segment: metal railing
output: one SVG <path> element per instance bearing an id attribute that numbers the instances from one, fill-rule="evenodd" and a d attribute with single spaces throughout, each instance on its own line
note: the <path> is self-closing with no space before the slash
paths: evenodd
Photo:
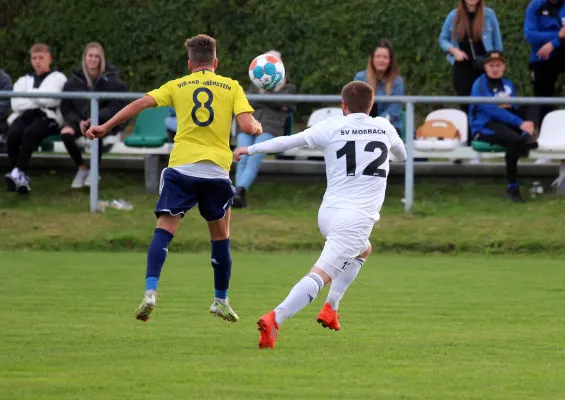
<path id="1" fill-rule="evenodd" d="M 512 98 L 510 102 L 508 98 L 482 97 L 441 96 L 375 96 L 375 102 L 400 103 L 405 104 L 406 122 L 405 130 L 412 133 L 405 135 L 405 143 L 407 154 L 405 170 L 405 212 L 411 212 L 414 201 L 414 163 L 413 150 L 415 111 L 415 104 L 506 104 L 510 103 L 518 105 L 537 105 L 542 104 L 565 105 L 565 97 L 546 98 L 520 97 Z M 91 99 L 91 125 L 99 125 L 99 99 L 111 99 L 134 100 L 143 97 L 146 93 L 100 92 L 61 92 L 57 93 L 45 92 L 22 92 L 0 91 L 0 98 L 13 97 L 42 98 L 81 99 Z M 269 102 L 317 103 L 339 104 L 342 96 L 336 95 L 310 95 L 264 94 L 262 95 L 248 95 L 248 100 L 258 100 Z M 95 139 L 92 144 L 90 166 L 91 166 L 90 211 L 97 211 L 98 195 L 99 166 L 98 164 L 99 140 Z"/>

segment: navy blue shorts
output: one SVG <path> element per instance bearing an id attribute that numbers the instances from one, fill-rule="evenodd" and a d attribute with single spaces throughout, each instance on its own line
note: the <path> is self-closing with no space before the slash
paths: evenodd
<path id="1" fill-rule="evenodd" d="M 227 209 L 232 206 L 234 193 L 235 190 L 228 179 L 212 179 L 193 177 L 185 175 L 171 168 L 167 168 L 162 172 L 160 187 L 160 196 L 156 206 L 155 213 L 157 217 L 162 214 L 179 215 L 183 215 L 197 204 L 201 215 L 206 221 L 216 221 L 222 219 L 225 215 Z"/>

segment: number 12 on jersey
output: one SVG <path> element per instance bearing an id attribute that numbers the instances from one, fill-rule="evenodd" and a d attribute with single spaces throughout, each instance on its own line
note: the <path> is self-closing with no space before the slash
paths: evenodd
<path id="1" fill-rule="evenodd" d="M 382 178 L 386 178 L 386 170 L 378 168 L 386 161 L 388 155 L 388 148 L 384 143 L 377 141 L 371 141 L 365 145 L 364 152 L 373 152 L 377 149 L 381 149 L 381 153 L 377 158 L 367 165 L 367 167 L 363 170 L 362 175 L 382 177 Z M 346 168 L 346 172 L 347 176 L 355 176 L 357 164 L 356 151 L 356 141 L 347 141 L 345 145 L 336 152 L 337 160 L 345 156 Z"/>

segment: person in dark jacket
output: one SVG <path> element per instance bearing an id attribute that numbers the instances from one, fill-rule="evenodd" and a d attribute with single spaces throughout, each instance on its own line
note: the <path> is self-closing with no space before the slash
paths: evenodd
<path id="1" fill-rule="evenodd" d="M 2 150 L 4 141 L 3 139 L 8 129 L 8 125 L 7 120 L 9 114 L 10 108 L 10 98 L 4 97 L 6 98 L 0 98 L 0 151 Z M 11 91 L 13 88 L 13 84 L 11 79 L 9 75 L 4 71 L 0 69 L 0 91 Z"/>
<path id="2" fill-rule="evenodd" d="M 519 111 L 515 105 L 507 104 L 471 104 L 470 109 L 471 130 L 473 139 L 506 147 L 505 161 L 508 184 L 506 191 L 506 197 L 516 202 L 522 202 L 517 180 L 517 167 L 519 157 L 527 155 L 529 149 L 537 148 L 537 144 L 533 138 L 535 126 L 533 121 L 524 120 L 525 109 Z M 486 54 L 485 73 L 476 80 L 472 88 L 471 97 L 491 97 L 508 98 L 515 97 L 516 93 L 514 85 L 511 81 L 503 77 L 506 67 L 504 55 L 496 50 Z"/>
<path id="3" fill-rule="evenodd" d="M 128 91 L 127 85 L 119 78 L 119 72 L 115 66 L 106 62 L 103 48 L 99 43 L 91 42 L 85 47 L 81 66 L 75 70 L 64 87 L 63 91 L 71 91 L 124 92 Z M 68 152 L 78 169 L 71 185 L 72 189 L 90 185 L 90 176 L 89 171 L 85 164 L 79 147 L 76 142 L 76 138 L 84 134 L 90 125 L 90 101 L 86 99 L 64 99 L 62 103 L 62 111 L 65 123 L 61 131 L 63 141 Z M 126 100 L 102 99 L 99 103 L 99 124 L 105 123 L 127 104 Z M 102 147 L 100 143 L 99 152 L 99 158 L 102 153 Z"/>
<path id="4" fill-rule="evenodd" d="M 565 72 L 565 0 L 531 0 L 525 14 L 524 29 L 525 40 L 531 45 L 529 64 L 532 76 L 535 97 L 555 97 L 556 83 L 559 74 Z M 543 105 L 539 107 L 539 114 L 536 123 L 539 127 L 546 114 L 552 110 L 552 105 Z"/>
<path id="5" fill-rule="evenodd" d="M 262 124 L 263 132 L 260 136 L 253 136 L 243 133 L 239 133 L 237 137 L 237 147 L 246 147 L 280 136 L 284 135 L 284 126 L 288 116 L 289 104 L 282 102 L 258 102 L 250 101 L 251 104 L 255 111 L 252 115 Z M 233 208 L 244 208 L 247 206 L 246 195 L 255 179 L 257 175 L 260 164 L 267 154 L 259 154 L 251 156 L 244 156 L 237 165 L 235 182 L 236 192 L 233 202 Z M 268 94 L 292 94 L 296 92 L 296 86 L 288 81 L 286 75 L 281 84 Z M 252 86 L 248 91 L 249 94 L 260 94 L 267 93 L 267 91 Z M 275 50 L 271 50 L 265 54 L 273 55 L 282 60 L 279 52 Z"/>

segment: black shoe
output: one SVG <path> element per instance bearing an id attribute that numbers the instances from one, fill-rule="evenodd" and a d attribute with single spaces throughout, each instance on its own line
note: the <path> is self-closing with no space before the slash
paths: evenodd
<path id="1" fill-rule="evenodd" d="M 505 197 L 509 199 L 514 202 L 520 203 L 524 202 L 521 196 L 520 191 L 518 187 L 513 187 L 515 188 L 507 188 L 505 192 Z"/>
<path id="2" fill-rule="evenodd" d="M 246 200 L 246 193 L 245 188 L 241 187 L 237 187 L 239 188 L 236 188 L 236 192 L 233 199 L 233 207 L 236 208 L 245 208 L 247 207 Z"/>

